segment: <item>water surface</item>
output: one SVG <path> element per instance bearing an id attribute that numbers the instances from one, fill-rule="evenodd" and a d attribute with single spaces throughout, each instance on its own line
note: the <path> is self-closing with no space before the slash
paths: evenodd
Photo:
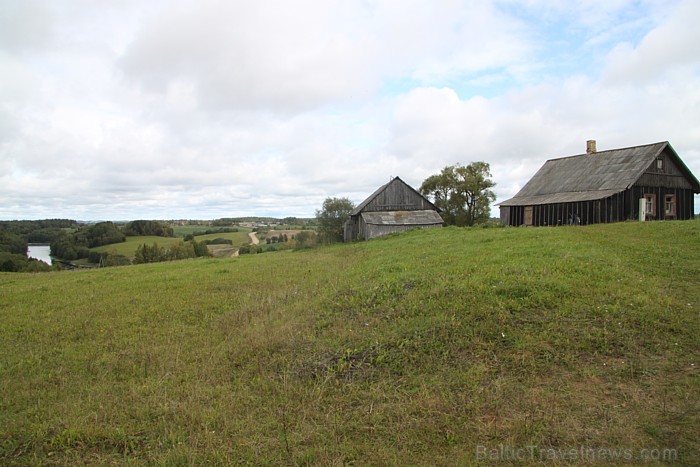
<path id="1" fill-rule="evenodd" d="M 43 261 L 50 265 L 53 263 L 50 256 L 50 245 L 46 244 L 28 244 L 27 256 L 33 258 Z"/>

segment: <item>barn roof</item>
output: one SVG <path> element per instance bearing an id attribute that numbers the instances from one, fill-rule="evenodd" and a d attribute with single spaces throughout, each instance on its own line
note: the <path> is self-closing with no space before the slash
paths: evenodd
<path id="1" fill-rule="evenodd" d="M 427 204 L 431 206 L 438 212 L 442 211 L 421 194 L 397 176 L 393 178 L 388 182 L 380 187 L 376 190 L 353 210 L 350 215 L 355 216 L 361 213 L 363 209 L 388 187 L 392 184 L 396 183 L 400 183 L 417 194 L 419 196 L 424 198 Z"/>
<path id="2" fill-rule="evenodd" d="M 394 211 L 372 212 L 365 212 L 360 215 L 365 223 L 375 225 L 400 225 L 411 226 L 443 224 L 443 220 L 437 212 L 433 210 L 418 210 L 416 211 Z"/>
<path id="3" fill-rule="evenodd" d="M 635 183 L 661 153 L 666 150 L 674 159 L 676 164 L 696 189 L 700 189 L 700 184 L 681 160 L 668 142 L 666 141 L 651 144 L 578 155 L 548 160 L 524 187 L 512 198 L 501 203 L 501 206 L 536 205 L 594 200 L 606 198 L 629 188 Z"/>

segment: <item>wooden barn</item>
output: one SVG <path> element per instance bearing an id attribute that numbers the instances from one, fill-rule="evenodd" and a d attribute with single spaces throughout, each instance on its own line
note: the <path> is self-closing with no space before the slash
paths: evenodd
<path id="1" fill-rule="evenodd" d="M 351 241 L 361 239 L 369 239 L 414 228 L 442 227 L 443 221 L 439 214 L 440 210 L 426 198 L 398 177 L 396 177 L 379 188 L 353 210 L 349 219 L 344 226 L 344 241 Z"/>
<path id="2" fill-rule="evenodd" d="M 700 184 L 669 143 L 665 142 L 597 152 L 595 140 L 587 141 L 586 154 L 548 160 L 533 177 L 514 197 L 499 204 L 501 221 L 505 225 L 518 226 L 522 225 L 543 226 L 548 225 L 604 223 L 634 220 L 692 219 L 694 214 L 694 193 L 700 193 Z"/>

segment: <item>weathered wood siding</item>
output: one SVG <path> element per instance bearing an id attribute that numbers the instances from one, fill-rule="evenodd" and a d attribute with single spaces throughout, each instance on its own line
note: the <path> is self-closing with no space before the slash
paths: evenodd
<path id="1" fill-rule="evenodd" d="M 694 214 L 694 195 L 692 189 L 669 188 L 661 186 L 644 186 L 636 183 L 628 192 L 630 192 L 630 219 L 638 219 L 639 213 L 638 200 L 646 195 L 654 195 L 655 201 L 655 215 L 646 217 L 650 220 L 688 220 L 693 218 Z M 675 216 L 666 216 L 665 211 L 665 195 L 675 195 L 676 211 Z"/>
<path id="2" fill-rule="evenodd" d="M 344 242 L 353 241 L 351 240 L 358 238 L 359 232 L 359 226 L 358 224 L 359 220 L 359 216 L 351 216 L 348 220 L 344 225 Z"/>
<path id="3" fill-rule="evenodd" d="M 369 224 L 365 222 L 360 217 L 360 231 L 362 239 L 370 239 L 379 237 L 393 233 L 402 232 L 413 229 L 420 228 L 441 228 L 443 225 L 424 225 L 420 226 L 414 225 L 383 225 Z"/>
<path id="4" fill-rule="evenodd" d="M 400 184 L 397 179 L 397 183 L 391 183 L 373 199 L 361 210 L 364 212 L 395 211 L 407 211 L 433 209 L 428 200 L 402 182 Z"/>
<path id="5" fill-rule="evenodd" d="M 662 161 L 662 168 L 658 167 L 656 160 L 651 163 L 635 184 L 640 186 L 659 187 L 678 189 L 692 189 L 692 185 L 671 157 L 664 150 L 657 159 Z"/>
<path id="6" fill-rule="evenodd" d="M 694 215 L 694 195 L 692 189 L 669 188 L 658 186 L 635 186 L 630 189 L 608 198 L 597 200 L 581 202 L 549 204 L 530 206 L 507 206 L 501 207 L 501 219 L 504 225 L 517 226 L 524 225 L 526 218 L 525 213 L 526 209 L 532 209 L 532 223 L 528 225 L 539 226 L 552 226 L 579 223 L 583 225 L 616 222 L 639 219 L 639 199 L 647 195 L 654 195 L 655 204 L 654 215 L 648 215 L 647 220 L 685 220 L 692 219 Z M 665 195 L 673 195 L 675 202 L 675 215 L 667 216 L 665 212 Z"/>
<path id="7" fill-rule="evenodd" d="M 344 241 L 350 241 L 361 239 L 369 239 L 391 233 L 404 231 L 413 228 L 441 227 L 443 223 L 439 215 L 440 210 L 428 200 L 398 177 L 394 177 L 386 184 L 380 187 L 353 210 L 348 221 L 344 224 Z"/>

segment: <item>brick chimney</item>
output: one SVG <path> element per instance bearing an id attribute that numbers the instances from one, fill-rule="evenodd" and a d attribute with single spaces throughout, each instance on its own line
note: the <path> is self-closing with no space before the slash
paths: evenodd
<path id="1" fill-rule="evenodd" d="M 597 152 L 596 144 L 596 140 L 587 140 L 586 143 L 586 153 L 589 154 L 593 154 Z"/>

